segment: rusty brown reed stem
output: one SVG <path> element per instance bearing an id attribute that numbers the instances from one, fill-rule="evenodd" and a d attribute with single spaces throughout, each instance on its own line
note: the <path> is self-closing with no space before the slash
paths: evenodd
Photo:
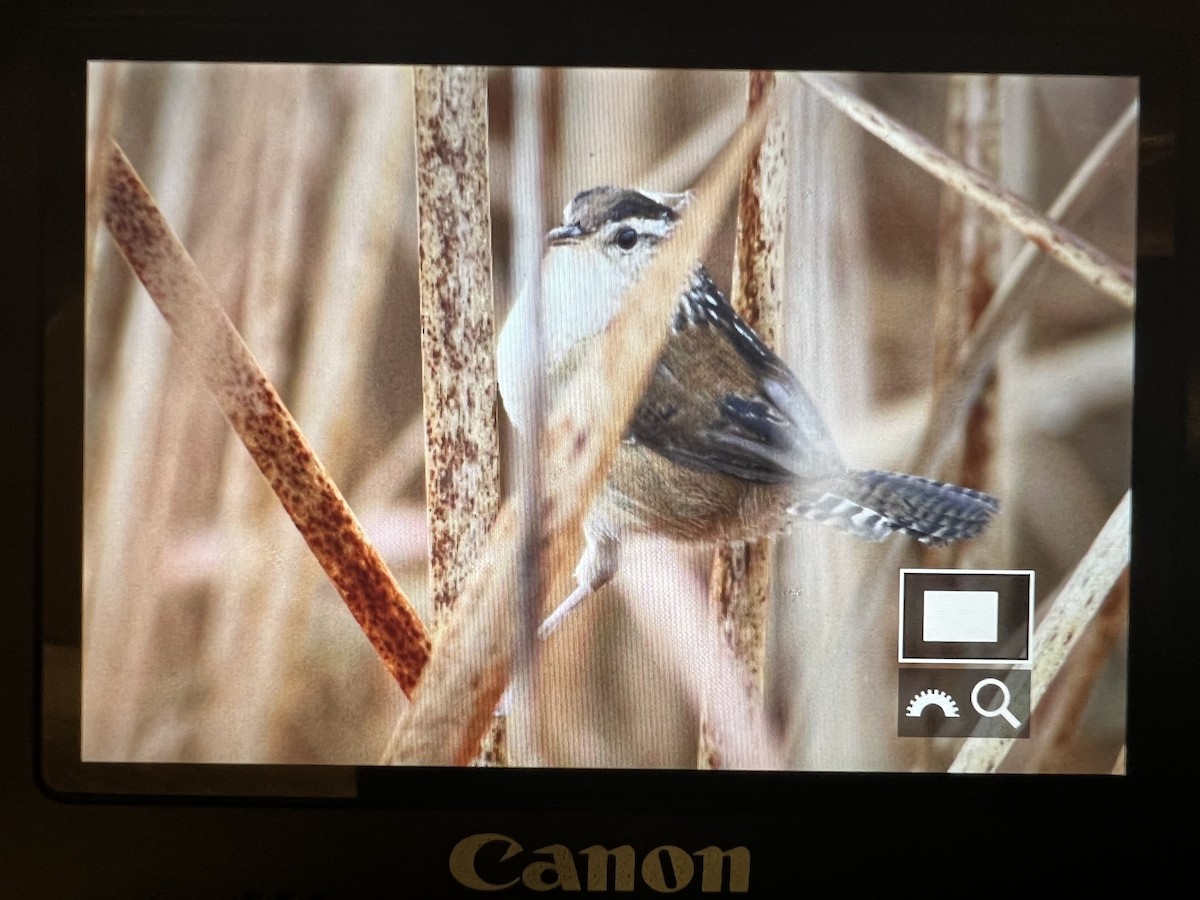
<path id="1" fill-rule="evenodd" d="M 490 196 L 488 180 L 488 115 L 486 70 L 476 67 L 418 67 L 414 76 L 419 220 L 422 374 L 425 426 L 425 483 L 430 525 L 430 584 L 436 632 L 446 617 L 499 509 L 499 482 L 494 339 L 495 328 L 492 292 Z"/>
<path id="2" fill-rule="evenodd" d="M 370 545 L 349 508 L 204 279 L 119 146 L 110 141 L 104 220 L 118 247 L 172 329 L 193 368 L 213 396 L 392 675 L 410 697 L 429 655 L 430 642 L 418 617 L 374 548 Z"/>

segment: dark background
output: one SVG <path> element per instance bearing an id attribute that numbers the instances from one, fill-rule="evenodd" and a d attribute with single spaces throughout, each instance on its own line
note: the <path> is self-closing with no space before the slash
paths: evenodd
<path id="1" fill-rule="evenodd" d="M 503 831 L 531 849 L 548 843 L 699 847 L 747 845 L 753 854 L 751 893 L 763 896 L 805 888 L 828 869 L 852 885 L 864 866 L 884 876 L 934 846 L 945 869 L 975 869 L 976 824 L 1051 863 L 1046 878 L 1075 888 L 1142 868 L 1153 847 L 1156 874 L 1170 871 L 1166 811 L 1195 781 L 1194 753 L 1171 718 L 1192 702 L 1184 692 L 1196 637 L 1196 589 L 1187 576 L 1197 547 L 1200 375 L 1197 359 L 1197 117 L 1200 88 L 1195 10 L 1108 3 L 905 4 L 894 8 L 861 2 L 770 5 L 713 3 L 607 4 L 466 3 L 407 6 L 358 2 L 327 10 L 314 4 L 195 2 L 68 2 L 8 4 L 0 32 L 4 96 L 0 166 L 3 254 L 4 505 L 0 599 L 0 894 L 16 897 L 313 897 L 451 895 L 445 859 L 455 842 L 470 832 Z M 674 65 L 692 66 L 1141 73 L 1144 95 L 1169 101 L 1144 110 L 1143 132 L 1172 119 L 1172 97 L 1179 102 L 1173 155 L 1143 173 L 1142 234 L 1154 254 L 1139 258 L 1134 467 L 1134 523 L 1128 771 L 1126 778 L 988 777 L 561 772 L 533 773 L 361 773 L 359 802 L 351 803 L 250 803 L 52 797 L 39 786 L 37 687 L 39 593 L 51 577 L 39 567 L 39 504 L 55 489 L 42 478 L 42 450 L 78 453 L 79 434 L 42 434 L 40 403 L 44 378 L 41 351 L 48 321 L 76 300 L 81 277 L 78 233 L 63 223 L 79 217 L 82 200 L 83 68 L 86 56 L 131 57 Z M 1178 198 L 1174 234 L 1161 200 Z"/>

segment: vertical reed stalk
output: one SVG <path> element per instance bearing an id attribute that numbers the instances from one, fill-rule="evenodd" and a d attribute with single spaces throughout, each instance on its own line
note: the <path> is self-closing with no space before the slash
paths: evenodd
<path id="1" fill-rule="evenodd" d="M 963 342 L 976 325 L 994 294 L 1001 233 L 995 218 L 948 186 L 942 192 L 934 315 L 933 402 L 954 384 L 958 374 L 958 355 Z M 994 75 L 951 75 L 948 95 L 945 149 L 951 156 L 993 178 L 998 175 L 1000 163 L 1000 122 L 998 77 Z M 995 465 L 993 430 L 999 426 L 995 419 L 998 373 L 993 366 L 966 413 L 958 460 L 937 473 L 943 479 L 996 493 L 993 477 Z M 965 547 L 954 545 L 943 550 L 923 550 L 922 555 L 927 566 L 960 566 Z M 995 551 L 1004 523 L 1001 519 L 967 549 L 971 553 L 1001 558 Z"/>
<path id="2" fill-rule="evenodd" d="M 836 437 L 846 433 L 848 424 L 861 420 L 869 407 L 872 348 L 869 270 L 858 262 L 870 258 L 863 135 L 861 129 L 841 116 L 813 91 L 801 87 L 790 106 L 789 196 L 785 356 Z M 883 712 L 879 692 L 848 690 L 846 686 L 889 677 L 883 642 L 886 627 L 870 628 L 860 597 L 876 594 L 855 593 L 850 585 L 861 571 L 877 574 L 877 546 L 857 542 L 828 528 L 803 523 L 778 540 L 780 569 L 772 633 L 772 678 L 767 694 L 767 708 L 784 707 L 787 716 L 782 725 L 790 747 L 789 765 L 799 768 L 887 768 L 895 764 L 872 724 Z"/>
<path id="3" fill-rule="evenodd" d="M 487 82 L 487 71 L 476 67 L 420 67 L 414 76 L 418 193 L 420 216 L 419 251 L 426 456 L 425 479 L 429 521 L 430 577 L 435 632 L 443 626 L 499 508 L 498 432 L 496 414 L 494 305 L 492 291 Z M 503 728 L 492 729 L 482 757 L 491 764 L 503 764 L 506 754 Z"/>
<path id="4" fill-rule="evenodd" d="M 786 111 L 779 109 L 769 123 L 756 153 L 747 163 L 740 182 L 732 304 L 741 317 L 772 347 L 778 346 L 781 317 L 783 264 L 787 198 L 786 146 L 787 138 Z M 772 540 L 723 544 L 715 551 L 710 578 L 710 604 L 719 628 L 745 671 L 748 703 L 761 704 L 762 700 L 768 612 L 771 594 Z M 709 720 L 707 703 L 701 710 L 698 762 L 701 768 L 721 768 L 721 749 Z M 757 70 L 749 75 L 748 114 L 762 106 L 775 88 L 775 73 Z"/>
<path id="5" fill-rule="evenodd" d="M 414 77 L 419 217 L 419 259 L 426 452 L 425 484 L 429 514 L 430 586 L 434 609 L 434 630 L 440 628 L 495 518 L 499 504 L 498 443 L 496 412 L 488 158 L 486 70 L 474 67 L 420 67 Z"/>
<path id="6" fill-rule="evenodd" d="M 546 712 L 551 684 L 543 677 L 549 668 L 545 650 L 536 630 L 547 611 L 544 600 L 554 606 L 556 586 L 548 580 L 549 567 L 542 556 L 546 526 L 540 514 L 551 472 L 546 466 L 548 411 L 553 400 L 541 379 L 535 379 L 531 386 L 528 431 L 519 442 L 516 487 L 520 502 L 522 577 L 516 664 L 512 686 L 517 718 L 508 724 L 499 719 L 494 727 L 507 727 L 511 752 L 527 766 L 541 762 L 548 737 L 559 725 Z M 512 252 L 518 268 L 529 274 L 524 287 L 527 302 L 521 306 L 533 370 L 545 371 L 540 270 L 548 227 L 547 216 L 557 179 L 560 144 L 561 71 L 523 69 L 513 71 L 513 183 L 519 196 L 525 199 L 514 206 Z"/>

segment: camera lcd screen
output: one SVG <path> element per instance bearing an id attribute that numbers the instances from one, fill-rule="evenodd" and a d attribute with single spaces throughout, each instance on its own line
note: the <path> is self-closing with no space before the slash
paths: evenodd
<path id="1" fill-rule="evenodd" d="M 85 392 L 79 756 L 84 763 L 364 766 L 419 764 L 559 768 L 1123 774 L 1124 768 L 1139 83 L 1136 78 L 1009 75 L 537 69 L 93 61 L 88 68 Z M 624 309 L 659 300 L 646 366 L 611 356 Z M 154 256 L 164 237 L 128 207 L 127 164 L 187 254 Z M 302 483 L 337 486 L 336 542 L 325 533 Z M 375 565 L 391 575 L 384 614 L 354 591 Z M 697 249 L 656 290 L 653 267 L 692 239 Z M 560 451 L 562 422 L 600 459 Z M 569 595 L 580 600 L 538 638 L 535 626 Z M 295 424 L 276 446 L 266 407 Z M 452 721 L 428 746 L 411 729 Z M 624 426 L 596 416 L 622 408 Z"/>

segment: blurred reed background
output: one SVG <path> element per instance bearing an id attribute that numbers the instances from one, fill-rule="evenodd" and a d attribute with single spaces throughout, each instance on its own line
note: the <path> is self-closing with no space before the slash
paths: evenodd
<path id="1" fill-rule="evenodd" d="M 212 401 L 184 366 L 165 323 L 103 231 L 95 183 L 89 185 L 85 498 L 83 758 L 89 760 L 375 764 L 405 701 Z M 95 63 L 89 70 L 89 161 L 110 133 L 119 141 L 425 621 L 431 624 L 423 452 L 412 70 L 390 67 Z M 989 386 L 931 475 L 970 483 L 1000 496 L 1003 514 L 987 537 L 956 553 L 920 553 L 913 544 L 865 545 L 812 525 L 778 541 L 764 699 L 793 767 L 808 769 L 946 769 L 962 742 L 895 738 L 896 571 L 905 564 L 1037 569 L 1040 613 L 1085 552 L 1129 486 L 1132 313 L 1057 264 L 1040 258 L 1019 290 L 1027 309 L 1005 335 Z M 781 351 L 819 404 L 852 466 L 905 469 L 916 460 L 931 397 L 953 379 L 953 354 L 1025 241 L 857 126 L 799 80 L 787 100 L 788 207 Z M 488 73 L 493 274 L 498 323 L 528 274 L 522 221 L 554 221 L 575 192 L 604 182 L 667 190 L 687 188 L 745 114 L 747 75 L 715 72 L 559 71 L 543 75 L 540 107 L 521 106 L 511 70 Z M 544 649 L 542 760 L 553 765 L 694 767 L 698 725 L 688 661 L 666 642 L 681 604 L 703 606 L 711 550 L 673 548 L 633 541 L 618 581 L 578 611 Z M 1048 208 L 1076 169 L 1136 98 L 1135 80 L 870 74 L 840 81 L 933 142 L 988 172 L 1039 210 Z M 1119 586 L 1045 698 L 1035 741 L 1023 742 L 1004 763 L 1015 770 L 1111 772 L 1124 741 L 1124 597 Z M 1065 225 L 1127 266 L 1135 261 L 1136 126 L 1124 134 Z M 540 116 L 550 189 L 538 211 L 513 191 L 516 135 L 527 116 Z M 719 285 L 730 286 L 734 205 L 707 258 Z M 507 426 L 501 456 L 512 482 Z"/>

